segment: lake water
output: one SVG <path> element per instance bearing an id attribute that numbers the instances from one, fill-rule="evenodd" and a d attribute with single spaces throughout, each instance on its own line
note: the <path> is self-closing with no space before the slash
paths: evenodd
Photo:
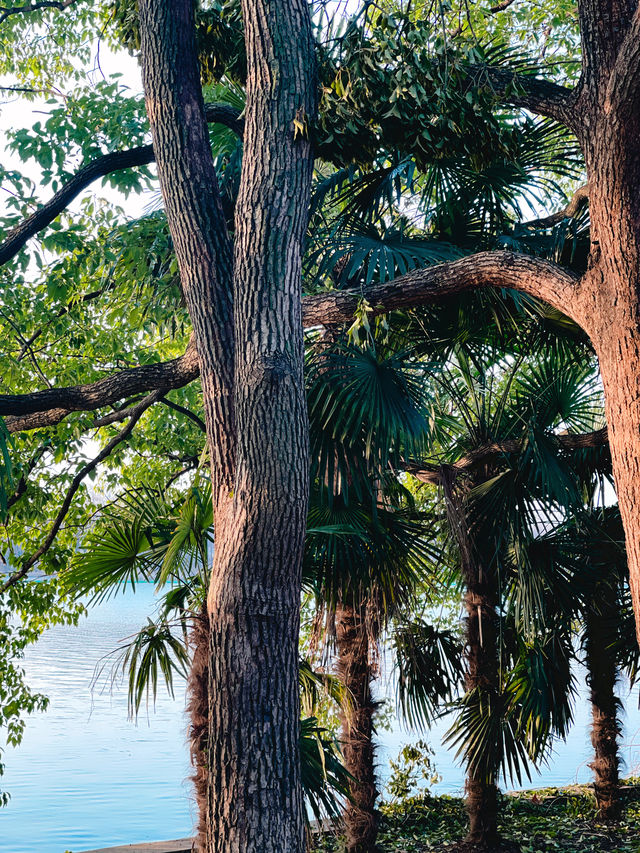
<path id="1" fill-rule="evenodd" d="M 139 629 L 153 610 L 153 588 L 143 584 L 134 592 L 111 600 L 92 610 L 79 627 L 53 628 L 29 653 L 25 662 L 30 684 L 50 697 L 49 711 L 30 718 L 22 745 L 15 750 L 8 748 L 5 754 L 6 771 L 1 786 L 12 794 L 9 806 L 0 810 L 0 853 L 62 853 L 119 844 L 190 836 L 195 815 L 189 783 L 183 691 L 173 701 L 161 690 L 156 707 L 140 717 L 137 724 L 127 721 L 126 686 L 98 692 L 90 690 L 95 664 L 121 640 Z M 583 698 L 576 710 L 576 723 L 566 744 L 558 744 L 550 766 L 533 779 L 532 786 L 564 784 L 589 780 L 588 704 Z M 434 790 L 453 793 L 462 789 L 463 775 L 452 754 L 441 746 L 440 739 L 450 722 L 443 720 L 425 737 L 434 747 L 436 768 L 444 779 Z M 628 773 L 640 767 L 640 714 L 637 709 L 637 692 L 621 691 L 626 710 L 623 755 Z M 388 757 L 395 757 L 402 745 L 421 736 L 406 732 L 395 722 L 392 732 L 380 732 L 379 767 L 381 778 L 388 776 Z"/>

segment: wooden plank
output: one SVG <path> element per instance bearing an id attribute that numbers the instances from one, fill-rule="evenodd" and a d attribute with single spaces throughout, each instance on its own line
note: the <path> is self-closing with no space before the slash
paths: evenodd
<path id="1" fill-rule="evenodd" d="M 82 851 L 82 853 L 191 853 L 193 839 L 189 838 L 179 839 L 161 842 L 142 843 L 98 849 L 87 851 Z"/>

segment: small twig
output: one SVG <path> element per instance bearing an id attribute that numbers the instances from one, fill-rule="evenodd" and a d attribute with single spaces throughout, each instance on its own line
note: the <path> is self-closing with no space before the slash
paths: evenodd
<path id="1" fill-rule="evenodd" d="M 204 433 L 206 433 L 206 426 L 203 420 L 193 412 L 186 408 L 164 397 L 160 401 L 162 404 L 184 415 L 193 421 L 200 429 Z"/>
<path id="2" fill-rule="evenodd" d="M 79 299 L 74 300 L 59 310 L 55 316 L 56 319 L 64 316 L 70 311 L 73 306 L 82 302 L 87 302 L 97 298 L 105 292 L 108 288 L 106 287 L 101 289 L 85 294 Z M 24 357 L 27 351 L 39 336 L 40 337 L 44 330 L 53 320 L 50 320 L 31 335 L 31 337 L 25 340 L 16 361 L 21 361 Z"/>

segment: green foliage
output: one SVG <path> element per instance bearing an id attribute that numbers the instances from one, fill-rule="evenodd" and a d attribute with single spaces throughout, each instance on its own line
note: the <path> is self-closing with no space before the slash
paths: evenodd
<path id="1" fill-rule="evenodd" d="M 148 618 L 147 624 L 119 654 L 114 670 L 119 667 L 123 676 L 128 675 L 129 716 L 133 718 L 138 716 L 144 697 L 148 708 L 150 695 L 156 701 L 159 676 L 161 678 L 170 696 L 174 697 L 173 674 L 186 678 L 190 661 L 183 637 L 174 635 L 168 622 L 155 622 Z"/>
<path id="2" fill-rule="evenodd" d="M 640 818 L 640 802 L 637 791 L 630 787 L 625 792 L 625 803 L 620 823 L 612 827 L 594 821 L 594 800 L 592 792 L 583 785 L 523 792 L 500 798 L 499 830 L 504 836 L 519 844 L 523 853 L 637 853 L 637 823 Z M 463 798 L 426 795 L 383 804 L 379 842 L 388 853 L 444 853 L 447 847 L 463 838 L 468 827 Z M 328 835 L 319 839 L 312 851 L 339 851 L 341 840 Z"/>
<path id="3" fill-rule="evenodd" d="M 330 506 L 319 493 L 311 500 L 303 566 L 303 585 L 331 609 L 341 600 L 360 601 L 367 597 L 376 600 L 381 620 L 386 621 L 397 610 L 411 601 L 419 585 L 428 581 L 432 553 L 424 521 L 411 510 L 399 505 L 368 506 L 354 501 L 347 502 L 336 496 Z"/>
<path id="4" fill-rule="evenodd" d="M 349 784 L 351 777 L 342 764 L 338 743 L 323 728 L 318 726 L 316 718 L 312 716 L 302 719 L 300 739 L 301 767 L 301 781 L 306 800 L 317 820 L 321 820 L 325 817 L 336 818 L 341 814 L 344 800 L 349 797 Z"/>
<path id="5" fill-rule="evenodd" d="M 224 75 L 230 80 L 243 84 L 246 79 L 246 60 L 240 2 L 235 0 L 206 0 L 198 4 L 196 14 L 196 33 L 202 78 L 205 83 L 220 80 Z M 131 53 L 138 53 L 140 46 L 140 36 L 137 3 L 133 0 L 112 0 L 107 4 L 108 15 L 114 26 L 113 37 L 117 44 L 125 46 Z"/>
<path id="6" fill-rule="evenodd" d="M 436 770 L 433 761 L 434 752 L 424 740 L 419 740 L 415 743 L 403 746 L 395 760 L 391 759 L 389 763 L 392 772 L 386 785 L 386 790 L 391 798 L 391 802 L 395 802 L 405 800 L 414 795 L 417 790 L 422 787 L 421 792 L 423 796 L 430 786 L 438 783 L 441 779 Z"/>
<path id="7" fill-rule="evenodd" d="M 311 438 L 312 478 L 326 486 L 330 493 L 343 492 L 347 498 L 351 488 L 359 498 L 370 490 L 373 477 L 385 478 L 390 465 L 397 466 L 404 455 L 418 455 L 428 435 L 427 406 L 428 398 L 424 378 L 429 366 L 412 361 L 410 352 L 387 350 L 370 340 L 365 347 L 339 344 L 333 347 L 319 345 L 310 353 L 307 363 L 307 393 Z"/>
<path id="8" fill-rule="evenodd" d="M 391 642 L 396 658 L 397 686 L 397 704 L 409 727 L 424 729 L 434 720 L 440 707 L 454 697 L 463 679 L 463 648 L 459 636 L 450 630 L 438 628 L 421 620 L 406 622 L 397 626 L 391 638 Z"/>

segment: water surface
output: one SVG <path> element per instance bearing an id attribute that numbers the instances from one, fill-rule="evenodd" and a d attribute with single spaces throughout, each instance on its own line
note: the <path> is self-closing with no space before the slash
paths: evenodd
<path id="1" fill-rule="evenodd" d="M 153 610 L 153 586 L 144 584 L 91 610 L 78 627 L 56 627 L 28 652 L 25 664 L 30 684 L 50 696 L 50 710 L 30 718 L 22 745 L 17 749 L 6 749 L 3 788 L 13 795 L 9 806 L 0 812 L 0 853 L 61 853 L 130 843 L 190 836 L 195 814 L 189 782 L 183 685 L 178 682 L 176 700 L 171 700 L 161 688 L 155 711 L 151 708 L 135 724 L 127 720 L 126 686 L 118 685 L 100 692 L 90 690 L 96 663 L 120 641 L 140 628 Z M 583 684 L 582 697 L 576 709 L 576 722 L 566 743 L 558 744 L 549 766 L 521 787 L 589 782 L 589 709 Z M 435 791 L 451 793 L 462 791 L 463 774 L 452 753 L 441 745 L 441 737 L 451 721 L 444 718 L 426 735 L 408 733 L 395 721 L 391 732 L 380 732 L 379 769 L 382 779 L 388 776 L 388 757 L 395 757 L 402 745 L 423 736 L 434 747 L 436 768 L 443 778 Z M 634 695 L 621 691 L 626 710 L 623 755 L 628 772 L 638 772 L 640 761 L 640 719 L 635 688 Z"/>

